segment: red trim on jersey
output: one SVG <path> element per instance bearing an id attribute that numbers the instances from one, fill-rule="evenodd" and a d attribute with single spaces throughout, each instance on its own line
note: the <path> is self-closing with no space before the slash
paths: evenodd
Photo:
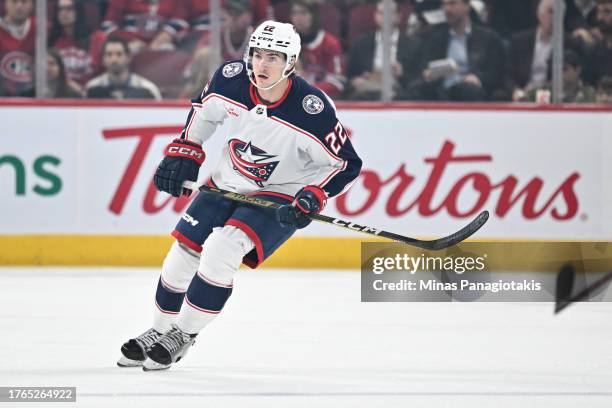
<path id="1" fill-rule="evenodd" d="M 241 221 L 236 219 L 231 218 L 224 224 L 227 226 L 233 226 L 242 230 L 252 241 L 254 243 L 257 255 L 257 262 L 254 262 L 246 258 L 247 257 L 243 258 L 243 263 L 253 269 L 263 262 L 264 258 L 263 246 L 259 237 L 252 228 L 245 223 Z"/>
<path id="2" fill-rule="evenodd" d="M 187 127 L 185 133 L 185 135 L 187 140 L 190 140 L 189 133 L 192 125 L 196 116 L 197 112 L 195 109 L 194 109 Z M 197 143 L 195 140 L 193 141 Z"/>
<path id="3" fill-rule="evenodd" d="M 209 284 L 213 286 L 227 288 L 233 288 L 233 283 L 229 284 L 230 285 L 218 282 L 206 277 L 199 271 L 198 270 L 197 274 L 202 280 Z"/>
<path id="4" fill-rule="evenodd" d="M 164 286 L 167 289 L 176 293 L 185 293 L 185 290 L 180 288 L 175 287 L 167 283 L 163 278 L 164 277 L 160 275 L 160 279 L 163 287 Z"/>
<path id="5" fill-rule="evenodd" d="M 215 311 L 201 308 L 195 305 L 190 302 L 187 296 L 185 298 L 185 303 L 186 303 L 193 308 L 199 311 L 210 314 L 218 314 L 221 312 L 219 311 Z"/>
<path id="6" fill-rule="evenodd" d="M 157 302 L 156 300 L 155 303 L 155 304 L 159 311 L 160 311 L 165 314 L 169 314 L 174 315 L 179 314 L 179 312 L 169 311 L 167 311 L 161 308 Z"/>
<path id="7" fill-rule="evenodd" d="M 279 100 L 273 103 L 268 105 L 261 101 L 258 94 L 255 86 L 251 83 L 249 84 L 250 88 L 249 91 L 251 98 L 252 102 L 256 105 L 260 104 L 262 105 L 266 105 L 267 109 L 273 109 L 279 106 L 287 97 L 292 87 L 293 80 L 290 77 L 288 80 L 288 84 L 287 88 Z"/>
<path id="8" fill-rule="evenodd" d="M 171 233 L 172 236 L 185 245 L 191 249 L 200 253 L 202 252 L 202 246 L 199 245 L 192 241 L 177 230 L 173 230 Z"/>
<path id="9" fill-rule="evenodd" d="M 272 116 L 269 118 L 292 129 L 307 136 L 312 139 L 318 143 L 323 147 L 324 151 L 328 153 L 333 158 L 338 161 L 344 162 L 344 160 L 339 157 L 335 155 L 317 138 L 313 135 L 287 122 L 286 122 L 275 116 Z"/>

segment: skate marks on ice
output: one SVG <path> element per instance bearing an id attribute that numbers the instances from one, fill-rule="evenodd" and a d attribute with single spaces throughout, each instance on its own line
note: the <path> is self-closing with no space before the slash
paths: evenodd
<path id="1" fill-rule="evenodd" d="M 217 406 L 356 406 L 376 403 L 471 407 L 478 404 L 514 407 L 534 403 L 542 407 L 609 406 L 612 402 L 612 354 L 608 345 L 612 334 L 611 303 L 580 304 L 553 319 L 550 303 L 496 303 L 462 304 L 409 303 L 360 304 L 360 277 L 356 272 L 263 270 L 238 272 L 234 293 L 221 317 L 201 333 L 189 355 L 166 372 L 146 373 L 137 368 L 121 369 L 114 366 L 122 341 L 135 332 L 145 330 L 150 323 L 157 269 L 119 269 L 1 268 L 0 274 L 4 294 L 0 299 L 0 324 L 13 335 L 0 339 L 0 385 L 77 386 L 77 406 L 163 406 L 169 401 L 184 403 L 206 400 Z"/>

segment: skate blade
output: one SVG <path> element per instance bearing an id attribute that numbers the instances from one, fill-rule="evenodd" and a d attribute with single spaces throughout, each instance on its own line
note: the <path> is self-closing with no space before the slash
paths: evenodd
<path id="1" fill-rule="evenodd" d="M 124 356 L 122 356 L 117 362 L 118 366 L 123 368 L 136 367 L 140 367 L 143 365 L 143 361 L 129 359 Z"/>
<path id="2" fill-rule="evenodd" d="M 152 358 L 147 358 L 142 365 L 143 371 L 157 371 L 166 370 L 170 368 L 172 364 L 166 364 L 168 365 L 158 363 L 151 359 Z"/>

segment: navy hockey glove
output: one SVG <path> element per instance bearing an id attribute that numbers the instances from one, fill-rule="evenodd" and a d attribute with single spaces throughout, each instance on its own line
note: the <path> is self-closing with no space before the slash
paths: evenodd
<path id="1" fill-rule="evenodd" d="M 284 225 L 291 225 L 299 229 L 303 228 L 310 224 L 311 219 L 306 216 L 309 214 L 318 214 L 324 209 L 327 199 L 326 193 L 320 188 L 316 186 L 309 185 L 299 191 L 291 204 L 281 206 L 277 211 L 277 220 Z"/>
<path id="2" fill-rule="evenodd" d="M 182 194 L 189 195 L 191 190 L 182 188 L 183 180 L 196 181 L 199 173 L 199 169 L 205 159 L 205 154 L 199 145 L 193 142 L 182 139 L 175 139 L 172 143 L 167 146 L 164 152 L 165 156 L 159 165 L 155 173 L 153 180 L 158 190 L 166 192 L 177 198 Z"/>

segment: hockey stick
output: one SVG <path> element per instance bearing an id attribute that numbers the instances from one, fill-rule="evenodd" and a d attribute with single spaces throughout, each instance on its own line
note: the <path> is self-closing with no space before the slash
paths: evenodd
<path id="1" fill-rule="evenodd" d="M 440 250 L 454 245 L 466 239 L 472 235 L 485 224 L 488 219 L 489 215 L 488 211 L 483 211 L 473 220 L 467 225 L 458 231 L 448 236 L 430 241 L 417 239 L 404 236 L 372 227 L 359 225 L 354 223 L 331 217 L 320 214 L 312 214 L 307 216 L 313 220 L 334 225 L 350 230 L 356 231 L 371 235 L 383 237 L 409 245 L 428 250 Z M 232 192 L 204 185 L 198 186 L 196 182 L 184 181 L 183 186 L 184 188 L 217 195 L 232 200 L 257 206 L 276 210 L 282 206 L 280 204 L 252 196 Z"/>
<path id="2" fill-rule="evenodd" d="M 596 290 L 602 287 L 612 279 L 612 270 L 601 278 L 572 297 L 570 297 L 572 291 L 575 278 L 575 269 L 570 265 L 565 265 L 559 273 L 557 277 L 555 315 L 572 303 L 583 300 Z"/>
<path id="3" fill-rule="evenodd" d="M 574 302 L 580 301 L 588 297 L 591 293 L 600 288 L 612 279 L 612 271 L 611 271 L 595 282 L 574 296 L 570 297 L 572 291 L 575 278 L 575 270 L 570 264 L 563 266 L 557 277 L 556 298 L 554 314 L 557 314 L 569 305 Z"/>

